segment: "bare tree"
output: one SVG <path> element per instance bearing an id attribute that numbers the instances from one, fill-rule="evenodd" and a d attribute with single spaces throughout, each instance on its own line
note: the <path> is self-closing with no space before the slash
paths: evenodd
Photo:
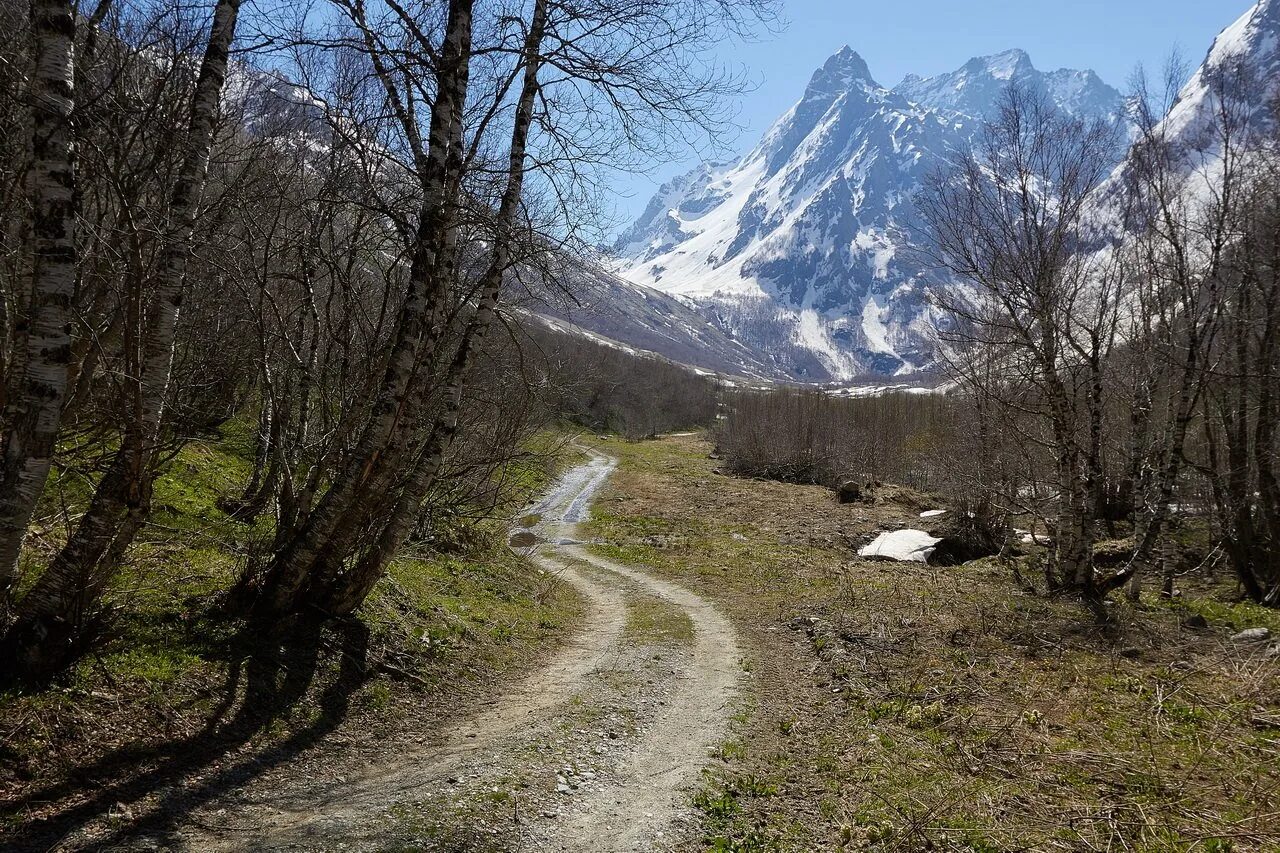
<path id="1" fill-rule="evenodd" d="M 1249 152 L 1257 143 L 1252 127 L 1258 89 L 1246 66 L 1205 68 L 1203 81 L 1209 92 L 1202 114 L 1191 118 L 1200 130 L 1191 133 L 1164 118 L 1176 102 L 1178 68 L 1174 62 L 1167 73 L 1163 98 L 1154 98 L 1140 76 L 1131 99 L 1138 135 L 1125 164 L 1123 211 L 1127 249 L 1133 259 L 1131 310 L 1124 330 L 1132 363 L 1138 368 L 1134 383 L 1131 470 L 1136 547 L 1125 571 L 1135 577 L 1142 566 L 1151 563 L 1170 519 L 1178 489 L 1186 472 L 1186 444 L 1211 370 L 1211 353 L 1222 326 L 1224 302 L 1223 280 L 1230 247 L 1240 238 L 1243 183 Z M 1166 563 L 1162 581 L 1165 595 L 1173 594 L 1172 563 Z"/>
<path id="2" fill-rule="evenodd" d="M 1209 480 L 1223 549 L 1247 597 L 1262 604 L 1280 607 L 1280 235 L 1280 148 L 1274 135 L 1249 149 L 1237 197 L 1241 207 L 1241 232 L 1226 253 L 1222 287 L 1222 331 L 1208 356 L 1202 407 L 1204 451 L 1197 467 Z"/>
<path id="3" fill-rule="evenodd" d="M 1074 590 L 1094 600 L 1116 581 L 1095 579 L 1092 548 L 1103 480 L 1103 417 L 1108 389 L 1103 375 L 1116 338 L 1122 259 L 1088 217 L 1088 201 L 1104 177 L 1117 143 L 1114 126 L 1067 117 L 1042 98 L 1013 87 L 973 150 L 960 156 L 954 168 L 934 175 L 921 197 L 920 208 L 933 238 L 939 263 L 964 285 L 938 294 L 939 304 L 949 320 L 941 335 L 952 352 L 949 362 L 956 379 L 999 407 L 1031 458 L 1043 455 L 1052 472 L 1054 508 L 1054 559 L 1045 565 L 1050 588 Z M 1016 489 L 1034 489 L 1030 472 Z"/>

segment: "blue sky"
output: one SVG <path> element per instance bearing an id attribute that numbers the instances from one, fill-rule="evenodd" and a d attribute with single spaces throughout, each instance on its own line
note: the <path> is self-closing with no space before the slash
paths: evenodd
<path id="1" fill-rule="evenodd" d="M 1248 0 L 936 0 L 784 0 L 788 25 L 780 34 L 765 34 L 752 43 L 724 45 L 722 61 L 745 68 L 756 87 L 739 100 L 739 122 L 745 130 L 720 144 L 729 154 L 748 150 L 764 129 L 799 97 L 812 71 L 845 43 L 862 55 L 879 84 L 891 86 L 909 72 L 926 75 L 953 70 L 972 57 L 1018 47 L 1027 51 L 1038 69 L 1093 68 L 1106 82 L 1123 90 L 1138 62 L 1157 74 L 1171 50 L 1177 47 L 1192 67 L 1199 64 L 1215 35 L 1253 5 Z M 612 183 L 619 188 L 618 215 L 628 221 L 638 215 L 658 185 L 696 164 L 700 157 L 693 153 L 678 163 L 655 163 L 648 175 L 623 176 Z"/>

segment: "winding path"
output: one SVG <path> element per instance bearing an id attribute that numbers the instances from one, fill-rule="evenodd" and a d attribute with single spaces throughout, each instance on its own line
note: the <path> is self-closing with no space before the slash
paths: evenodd
<path id="1" fill-rule="evenodd" d="M 579 524 L 587 519 L 593 498 L 615 467 L 617 460 L 590 450 L 591 460 L 566 472 L 551 491 L 529 511 L 539 543 L 531 549 L 530 559 L 578 589 L 588 610 L 581 629 L 545 666 L 525 678 L 491 707 L 452 726 L 431 742 L 409 745 L 393 759 L 347 776 L 347 781 L 322 791 L 268 792 L 250 798 L 271 806 L 273 814 L 250 828 L 242 825 L 216 837 L 187 835 L 190 850 L 380 849 L 380 828 L 389 813 L 446 789 L 462 775 L 497 777 L 540 747 L 548 731 L 564 730 L 573 698 L 589 695 L 636 656 L 626 654 L 628 613 L 637 597 L 661 600 L 663 606 L 688 618 L 694 629 L 691 645 L 670 658 L 673 667 L 663 675 L 661 700 L 641 707 L 635 736 L 610 756 L 608 773 L 570 799 L 555 800 L 557 807 L 520 834 L 520 849 L 602 853 L 664 849 L 680 819 L 688 815 L 692 790 L 714 747 L 724 738 L 741 670 L 737 638 L 728 620 L 709 602 L 678 584 L 597 556 L 579 540 Z"/>
<path id="2" fill-rule="evenodd" d="M 601 579 L 626 580 L 685 612 L 694 627 L 694 642 L 690 662 L 647 732 L 620 767 L 616 784 L 596 797 L 557 830 L 561 850 L 630 851 L 647 849 L 687 806 L 690 790 L 713 748 L 724 736 L 740 670 L 740 656 L 734 630 L 726 618 L 709 602 L 678 584 L 658 578 L 641 569 L 624 566 L 601 557 L 575 542 L 578 523 L 586 520 L 592 496 L 612 470 L 617 460 L 593 452 L 592 461 L 568 472 L 554 491 L 534 510 L 543 514 L 537 530 L 551 543 L 543 549 L 553 559 L 566 557 L 601 569 Z M 576 586 L 581 576 L 566 575 Z"/>

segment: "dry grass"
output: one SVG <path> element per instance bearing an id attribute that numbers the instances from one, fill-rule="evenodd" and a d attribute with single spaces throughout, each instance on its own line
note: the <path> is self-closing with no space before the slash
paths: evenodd
<path id="1" fill-rule="evenodd" d="M 950 569 L 857 560 L 853 548 L 876 531 L 914 520 L 919 507 L 838 505 L 829 490 L 725 477 L 698 439 L 676 438 L 641 444 L 608 443 L 623 464 L 597 509 L 594 531 L 613 555 L 653 565 L 719 601 L 734 616 L 750 651 L 755 688 L 752 701 L 695 804 L 705 813 L 704 848 L 722 850 L 830 849 L 953 850 L 1280 851 L 1280 657 L 1265 644 L 1231 642 L 1231 633 L 1260 624 L 1280 633 L 1280 614 L 1233 601 L 1232 589 L 1210 585 L 1171 604 L 1153 598 L 1136 607 L 1113 605 L 1111 624 L 1100 628 L 1078 603 L 1021 592 L 1006 567 L 990 559 Z M 1208 629 L 1187 629 L 1181 621 L 1193 612 L 1208 618 Z"/>

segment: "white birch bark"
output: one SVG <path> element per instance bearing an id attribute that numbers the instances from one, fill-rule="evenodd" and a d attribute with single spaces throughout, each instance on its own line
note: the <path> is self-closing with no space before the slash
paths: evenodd
<path id="1" fill-rule="evenodd" d="M 45 486 L 56 443 L 67 382 L 67 367 L 70 354 L 70 308 L 75 286 L 77 258 L 75 224 L 75 168 L 71 120 L 74 104 L 74 63 L 75 21 L 72 5 L 64 0 L 33 0 L 31 26 L 36 57 L 30 87 L 33 160 L 29 180 L 33 274 L 29 332 L 26 341 L 23 369 L 4 442 L 0 487 L 0 595 L 5 594 L 13 581 L 26 529 Z"/>

